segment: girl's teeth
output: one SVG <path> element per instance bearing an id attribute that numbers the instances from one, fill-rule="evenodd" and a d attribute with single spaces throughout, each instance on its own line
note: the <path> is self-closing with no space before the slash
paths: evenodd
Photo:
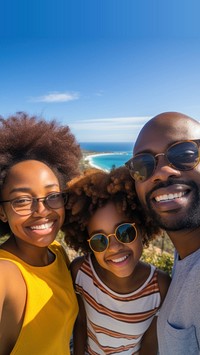
<path id="1" fill-rule="evenodd" d="M 128 258 L 128 256 L 126 256 L 116 259 L 112 260 L 112 262 L 117 263 L 118 263 L 122 262 Z"/>
<path id="2" fill-rule="evenodd" d="M 49 222 L 51 223 L 40 224 L 42 225 L 31 226 L 30 228 L 33 230 L 42 230 L 51 228 L 53 224 L 53 222 Z"/>
<path id="3" fill-rule="evenodd" d="M 155 197 L 156 202 L 165 201 L 171 200 L 175 199 L 180 198 L 186 194 L 183 192 L 178 192 L 180 193 L 171 194 L 173 193 L 166 195 L 168 194 L 162 195 Z"/>

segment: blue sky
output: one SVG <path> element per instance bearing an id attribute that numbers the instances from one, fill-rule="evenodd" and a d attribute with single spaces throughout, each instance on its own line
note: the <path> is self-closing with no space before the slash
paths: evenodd
<path id="1" fill-rule="evenodd" d="M 200 23 L 199 19 L 200 7 L 199 0 L 192 1 L 178 0 L 71 0 L 33 0 L 9 0 L 0 4 L 0 114 L 5 117 L 18 111 L 25 111 L 32 115 L 41 115 L 48 120 L 55 119 L 64 124 L 68 124 L 79 142 L 104 141 L 134 141 L 140 129 L 148 119 L 161 112 L 168 111 L 180 111 L 199 120 L 200 114 Z"/>

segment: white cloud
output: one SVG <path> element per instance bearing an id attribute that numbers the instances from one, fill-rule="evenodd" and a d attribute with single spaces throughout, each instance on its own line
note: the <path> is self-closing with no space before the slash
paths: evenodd
<path id="1" fill-rule="evenodd" d="M 111 129 L 116 131 L 119 130 L 127 130 L 135 128 L 139 128 L 143 126 L 150 118 L 151 117 L 118 117 L 114 118 L 108 118 L 90 119 L 78 121 L 74 122 L 76 123 L 71 123 L 71 127 L 75 129 L 88 130 L 97 130 L 98 133 L 101 129 L 103 131 L 107 131 Z"/>
<path id="2" fill-rule="evenodd" d="M 104 118 L 90 119 L 80 121 L 82 122 L 88 122 L 93 123 L 91 122 L 98 123 L 99 121 L 99 123 L 103 122 L 101 123 L 109 122 L 114 123 L 118 123 L 120 124 L 129 122 L 132 123 L 136 122 L 143 123 L 147 122 L 151 117 L 147 116 L 133 116 L 129 117 L 120 117 L 108 118 Z"/>
<path id="3" fill-rule="evenodd" d="M 75 92 L 62 92 L 64 93 L 58 92 L 51 92 L 46 95 L 37 97 L 35 98 L 31 98 L 31 101 L 36 102 L 57 103 L 55 102 L 67 102 L 71 101 L 76 100 L 79 98 L 79 94 Z"/>
<path id="4" fill-rule="evenodd" d="M 107 118 L 89 119 L 77 121 L 73 123 L 70 123 L 70 127 L 73 131 L 79 141 L 110 141 L 114 142 L 127 141 L 131 141 L 135 140 L 139 132 L 143 126 L 151 117 L 145 116 L 134 116 L 132 117 L 123 117 Z"/>
<path id="5" fill-rule="evenodd" d="M 100 90 L 93 95 L 98 96 L 100 97 L 103 96 L 104 93 L 103 90 Z"/>

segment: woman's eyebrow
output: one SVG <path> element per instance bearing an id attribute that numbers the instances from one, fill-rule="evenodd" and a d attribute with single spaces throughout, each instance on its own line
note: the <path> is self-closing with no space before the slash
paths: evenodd
<path id="1" fill-rule="evenodd" d="M 32 189 L 28 187 L 17 187 L 13 188 L 10 192 L 10 194 L 14 192 L 30 192 Z M 43 187 L 47 189 L 49 188 L 54 187 L 59 187 L 59 184 L 55 183 L 54 184 L 50 184 Z"/>

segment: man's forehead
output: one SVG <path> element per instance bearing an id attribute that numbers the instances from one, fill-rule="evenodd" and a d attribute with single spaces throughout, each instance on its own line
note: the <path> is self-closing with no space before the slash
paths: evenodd
<path id="1" fill-rule="evenodd" d="M 181 116 L 174 117 L 172 116 L 166 117 L 158 116 L 148 122 L 142 129 L 135 144 L 134 151 L 135 154 L 141 151 L 153 149 L 157 147 L 159 150 L 159 147 L 165 148 L 171 143 L 182 140 L 200 139 L 200 124 L 196 121 L 186 116 L 181 117 Z"/>

